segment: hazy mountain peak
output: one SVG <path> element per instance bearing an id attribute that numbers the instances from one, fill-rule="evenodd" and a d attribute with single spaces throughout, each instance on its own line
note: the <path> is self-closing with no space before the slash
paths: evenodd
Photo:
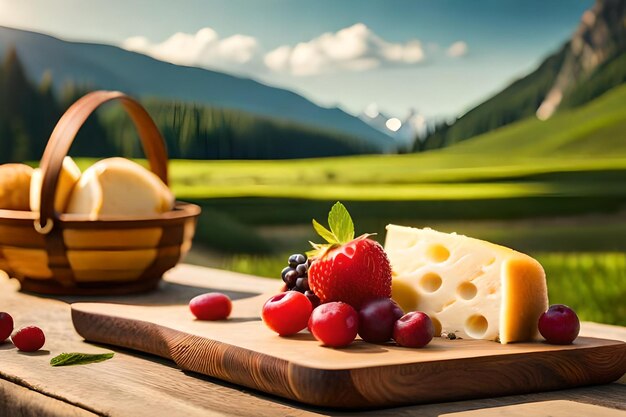
<path id="1" fill-rule="evenodd" d="M 624 50 L 626 40 L 626 2 L 622 0 L 597 0 L 592 8 L 584 12 L 580 24 L 570 40 L 562 66 L 552 87 L 539 107 L 536 113 L 538 118 L 544 120 L 550 117 L 559 106 L 563 98 L 574 85 L 589 77 L 596 68 L 618 52 Z"/>

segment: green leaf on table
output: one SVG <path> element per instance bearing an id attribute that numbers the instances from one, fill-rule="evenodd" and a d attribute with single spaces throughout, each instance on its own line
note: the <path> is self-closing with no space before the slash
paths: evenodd
<path id="1" fill-rule="evenodd" d="M 50 360 L 50 366 L 59 366 L 82 365 L 93 363 L 101 362 L 113 358 L 114 353 L 97 354 L 75 353 L 63 353 L 55 357 Z"/>
<path id="2" fill-rule="evenodd" d="M 341 202 L 336 202 L 329 212 L 328 221 L 331 231 L 341 245 L 354 239 L 354 223 L 349 213 L 345 207 Z"/>

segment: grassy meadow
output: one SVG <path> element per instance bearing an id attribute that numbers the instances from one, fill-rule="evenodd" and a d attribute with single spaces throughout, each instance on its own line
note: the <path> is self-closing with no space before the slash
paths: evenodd
<path id="1" fill-rule="evenodd" d="M 277 277 L 288 254 L 308 250 L 308 240 L 316 239 L 310 224 L 312 218 L 324 221 L 331 204 L 341 199 L 353 215 L 358 233 L 376 232 L 379 240 L 384 240 L 384 226 L 389 223 L 431 227 L 448 232 L 454 231 L 509 246 L 537 257 L 546 268 L 551 302 L 569 304 L 579 312 L 582 319 L 626 325 L 626 313 L 623 302 L 626 293 L 626 86 L 615 89 L 584 106 L 560 112 L 548 121 L 524 120 L 441 150 L 405 155 L 362 156 L 272 161 L 202 161 L 172 160 L 170 166 L 171 186 L 178 198 L 202 204 L 203 212 L 197 229 L 196 246 L 186 261 L 264 276 Z M 79 160 L 83 168 L 93 160 Z"/>

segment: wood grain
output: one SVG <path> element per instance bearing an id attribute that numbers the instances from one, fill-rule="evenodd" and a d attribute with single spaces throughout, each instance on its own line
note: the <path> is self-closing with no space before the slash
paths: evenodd
<path id="1" fill-rule="evenodd" d="M 74 406 L 79 416 L 82 410 L 113 417 L 169 417 L 183 415 L 187 417 L 224 416 L 344 416 L 348 415 L 393 417 L 404 416 L 436 417 L 446 413 L 466 413 L 508 406 L 521 406 L 546 401 L 569 400 L 574 407 L 590 404 L 626 411 L 626 386 L 618 383 L 539 393 L 400 407 L 352 413 L 306 406 L 190 372 L 182 371 L 171 362 L 155 356 L 113 347 L 105 347 L 86 343 L 73 329 L 68 302 L 85 301 L 101 301 L 158 306 L 183 306 L 194 296 L 209 291 L 221 291 L 238 300 L 274 290 L 277 282 L 219 270 L 191 266 L 182 264 L 168 273 L 157 291 L 146 294 L 109 297 L 85 296 L 63 296 L 56 299 L 36 297 L 18 292 L 19 284 L 0 275 L 0 310 L 11 312 L 18 326 L 35 324 L 43 328 L 47 336 L 44 354 L 32 356 L 18 353 L 9 343 L 0 344 L 0 381 L 11 388 L 5 391 L 8 407 L 21 403 L 23 416 L 47 417 L 72 416 L 71 412 L 64 413 L 58 408 L 59 402 Z M 103 363 L 65 368 L 51 368 L 48 363 L 50 358 L 62 352 L 74 351 L 100 353 L 112 350 L 116 352 L 114 359 Z M 582 322 L 581 333 L 626 341 L 626 328 Z M 8 411 L 0 416 L 21 416 L 5 406 Z M 0 397 L 0 411 L 3 403 L 4 398 Z"/>
<path id="2" fill-rule="evenodd" d="M 43 416 L 66 417 L 93 417 L 98 415 L 65 402 L 47 397 L 27 388 L 0 379 L 0 416 L 15 417 L 39 417 Z"/>
<path id="3" fill-rule="evenodd" d="M 555 400 L 557 401 L 547 401 L 535 403 L 498 407 L 467 412 L 459 412 L 442 414 L 440 417 L 524 417 L 530 416 L 537 417 L 570 417 L 574 416 L 597 417 L 623 417 L 625 413 L 621 411 L 599 406 L 582 404 L 571 401 Z"/>
<path id="4" fill-rule="evenodd" d="M 364 408 L 458 400 L 552 390 L 615 381 L 626 372 L 626 342 L 581 337 L 571 346 L 557 346 L 540 343 L 522 343 L 505 345 L 479 340 L 451 340 L 436 338 L 427 348 L 418 350 L 402 348 L 392 344 L 374 345 L 359 340 L 345 349 L 324 348 L 308 334 L 303 332 L 293 337 L 278 337 L 264 326 L 259 316 L 262 304 L 269 297 L 265 295 L 235 300 L 231 319 L 220 322 L 195 321 L 185 305 L 154 306 L 93 303 L 72 304 L 72 317 L 76 330 L 87 340 L 130 348 L 171 359 L 182 368 L 286 398 L 318 406 L 345 408 Z"/>

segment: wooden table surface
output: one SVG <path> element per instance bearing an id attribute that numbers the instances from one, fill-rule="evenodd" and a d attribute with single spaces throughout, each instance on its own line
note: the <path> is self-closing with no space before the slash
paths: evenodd
<path id="1" fill-rule="evenodd" d="M 275 290 L 280 282 L 223 271 L 181 264 L 169 273 L 158 291 L 147 295 L 103 298 L 67 297 L 46 298 L 18 292 L 18 283 L 0 275 L 0 311 L 8 311 L 14 318 L 16 327 L 36 324 L 45 331 L 47 339 L 44 350 L 31 354 L 18 352 L 9 342 L 0 345 L 0 417 L 53 416 L 190 416 L 276 416 L 352 415 L 351 413 L 308 407 L 229 384 L 218 380 L 182 371 L 166 360 L 122 349 L 88 344 L 75 332 L 71 321 L 69 303 L 79 301 L 102 301 L 149 305 L 170 305 L 185 304 L 194 296 L 209 290 L 223 291 L 235 298 Z M 396 408 L 352 413 L 356 415 L 387 416 L 444 416 L 451 417 L 494 416 L 626 416 L 626 375 L 612 384 L 543 393 Z M 64 352 L 103 352 L 116 351 L 115 359 L 106 362 L 82 366 L 54 368 L 48 365 L 50 358 Z M 584 322 L 581 335 L 626 341 L 626 328 Z"/>

